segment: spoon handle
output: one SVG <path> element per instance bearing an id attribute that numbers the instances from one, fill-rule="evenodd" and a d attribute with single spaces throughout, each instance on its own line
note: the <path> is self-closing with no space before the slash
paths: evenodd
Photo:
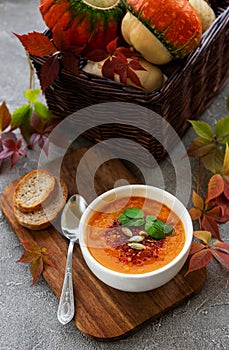
<path id="1" fill-rule="evenodd" d="M 73 284 L 72 281 L 72 256 L 74 245 L 75 242 L 71 241 L 70 241 L 68 249 L 68 252 L 66 265 L 64 281 L 63 285 L 57 313 L 57 317 L 60 323 L 65 324 L 66 324 L 71 321 L 73 317 L 75 312 L 74 303 Z"/>

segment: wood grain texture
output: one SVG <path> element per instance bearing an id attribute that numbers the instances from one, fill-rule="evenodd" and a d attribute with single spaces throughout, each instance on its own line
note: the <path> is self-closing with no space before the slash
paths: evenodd
<path id="1" fill-rule="evenodd" d="M 73 279 L 75 298 L 75 316 L 73 321 L 80 331 L 86 335 L 101 341 L 121 338 L 137 330 L 147 322 L 158 317 L 170 309 L 181 303 L 202 287 L 206 278 L 206 269 L 194 272 L 185 277 L 186 265 L 174 279 L 163 286 L 150 292 L 134 293 L 118 291 L 99 281 L 88 269 L 80 251 L 80 247 L 76 245 L 73 256 Z M 57 269 L 46 266 L 43 276 L 59 300 L 60 297 L 65 269 L 68 242 L 58 231 L 58 221 L 50 228 L 37 232 L 23 228 L 18 224 L 13 212 L 13 190 L 20 179 L 16 179 L 5 188 L 1 198 L 1 208 L 9 223 L 20 241 L 34 240 L 40 247 L 44 246 L 52 249 L 57 253 L 53 258 L 57 265 Z M 118 159 L 107 161 L 97 169 L 95 180 L 95 192 L 91 191 L 91 188 L 86 186 L 90 181 L 90 174 L 91 164 L 96 156 L 103 158 L 103 156 L 91 153 L 83 167 L 82 174 L 87 191 L 87 200 L 92 200 L 95 193 L 99 194 L 113 187 L 117 180 L 124 179 L 131 183 L 136 183 L 137 181 Z M 75 173 L 80 161 L 89 149 L 83 148 L 67 154 L 62 164 L 61 174 L 69 189 L 69 195 L 77 191 L 75 180 Z M 55 170 L 55 161 L 50 168 Z"/>

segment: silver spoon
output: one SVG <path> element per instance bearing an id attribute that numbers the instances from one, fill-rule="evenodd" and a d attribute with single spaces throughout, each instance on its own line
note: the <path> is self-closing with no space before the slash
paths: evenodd
<path id="1" fill-rule="evenodd" d="M 63 285 L 57 313 L 58 320 L 63 324 L 66 324 L 71 321 L 73 317 L 75 312 L 73 287 L 72 278 L 72 256 L 74 245 L 78 238 L 78 231 L 79 221 L 81 217 L 87 206 L 87 204 L 83 197 L 77 194 L 70 197 L 63 210 L 61 218 L 61 226 L 63 235 L 70 240 L 68 251 L 66 264 L 64 281 Z"/>

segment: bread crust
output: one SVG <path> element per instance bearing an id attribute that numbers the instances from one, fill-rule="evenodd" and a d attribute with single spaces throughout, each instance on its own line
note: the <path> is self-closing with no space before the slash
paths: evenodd
<path id="1" fill-rule="evenodd" d="M 20 210 L 22 212 L 32 212 L 39 209 L 43 206 L 49 203 L 52 199 L 55 186 L 55 178 L 52 174 L 45 170 L 37 169 L 38 170 L 33 170 L 28 173 L 20 180 L 15 189 L 13 198 L 14 202 Z"/>
<path id="2" fill-rule="evenodd" d="M 15 202 L 14 205 L 14 213 L 16 218 L 20 225 L 29 229 L 34 230 L 41 230 L 51 226 L 52 222 L 56 219 L 58 215 L 63 208 L 66 202 L 68 195 L 68 190 L 64 180 L 55 178 L 57 185 L 56 189 L 53 194 L 53 198 L 51 202 L 42 207 L 31 212 L 22 212 Z"/>

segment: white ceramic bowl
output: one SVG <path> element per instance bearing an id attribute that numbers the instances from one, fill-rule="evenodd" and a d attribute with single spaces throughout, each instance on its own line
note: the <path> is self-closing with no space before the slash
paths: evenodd
<path id="1" fill-rule="evenodd" d="M 124 291 L 139 292 L 151 290 L 159 287 L 171 280 L 180 270 L 187 259 L 193 236 L 193 228 L 190 216 L 187 210 L 181 202 L 175 197 L 169 193 L 161 189 L 152 186 L 142 185 L 127 185 L 110 190 L 96 198 L 87 208 L 81 218 L 79 228 L 79 242 L 83 256 L 90 270 L 102 281 L 106 284 L 114 288 Z M 91 217 L 95 210 L 100 210 L 106 203 L 116 199 L 125 197 L 127 196 L 138 196 L 156 200 L 164 204 L 176 213 L 183 223 L 186 236 L 184 246 L 179 254 L 169 263 L 163 267 L 151 272 L 136 274 L 120 273 L 109 269 L 100 264 L 90 253 L 86 244 L 86 227 L 90 217 Z"/>

